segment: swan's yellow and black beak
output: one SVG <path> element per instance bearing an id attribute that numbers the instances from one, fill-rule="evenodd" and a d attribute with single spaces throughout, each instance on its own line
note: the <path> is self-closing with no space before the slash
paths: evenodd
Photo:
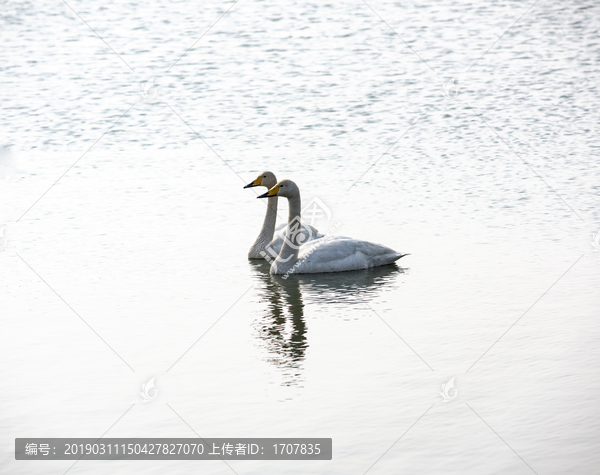
<path id="1" fill-rule="evenodd" d="M 249 188 L 259 186 L 261 185 L 263 177 L 261 176 L 259 176 L 253 181 L 245 186 L 243 187 L 245 188 Z"/>
<path id="2" fill-rule="evenodd" d="M 279 185 L 276 185 L 267 192 L 262 195 L 261 195 L 256 198 L 266 198 L 276 196 L 279 190 Z"/>

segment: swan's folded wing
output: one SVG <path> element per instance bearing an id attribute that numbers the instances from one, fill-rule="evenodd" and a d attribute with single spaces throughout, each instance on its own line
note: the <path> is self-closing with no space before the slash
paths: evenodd
<path id="1" fill-rule="evenodd" d="M 325 237 L 308 243 L 299 250 L 298 265 L 296 272 L 301 273 L 336 272 L 369 268 L 392 263 L 401 257 L 401 254 L 388 247 L 375 243 L 339 236 L 334 237 Z"/>
<path id="2" fill-rule="evenodd" d="M 302 224 L 303 233 L 304 232 L 310 236 L 312 236 L 312 240 L 320 238 L 325 236 L 324 234 L 320 233 L 317 229 L 310 225 L 306 224 Z"/>

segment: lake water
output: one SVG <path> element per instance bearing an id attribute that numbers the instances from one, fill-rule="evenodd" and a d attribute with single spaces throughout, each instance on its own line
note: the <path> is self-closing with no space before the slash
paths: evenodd
<path id="1" fill-rule="evenodd" d="M 600 5 L 593 2 L 287 2 L 240 2 L 3 2 L 0 8 L 1 133 L 0 170 L 0 236 L 1 380 L 0 467 L 9 474 L 191 473 L 216 474 L 369 474 L 595 473 L 599 464 L 600 413 L 595 409 L 600 388 L 600 166 Z M 381 243 L 409 254 L 392 266 L 348 273 L 273 277 L 265 263 L 247 260 L 247 252 L 262 224 L 266 202 L 254 198 L 265 188 L 243 189 L 263 169 L 298 183 L 304 204 L 318 204 L 321 214 L 309 217 L 318 229 Z M 78 461 L 14 461 L 14 437 L 332 437 L 332 461 Z M 145 403 L 139 391 L 154 377 L 157 397 Z M 287 217 L 287 203 L 281 199 L 280 223 Z"/>

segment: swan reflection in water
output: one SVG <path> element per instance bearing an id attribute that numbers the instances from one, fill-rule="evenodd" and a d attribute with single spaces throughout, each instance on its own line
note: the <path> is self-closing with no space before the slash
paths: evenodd
<path id="1" fill-rule="evenodd" d="M 397 289 L 399 283 L 397 277 L 407 271 L 395 264 L 368 269 L 336 273 L 304 274 L 289 275 L 287 279 L 282 276 L 270 274 L 270 265 L 266 260 L 248 260 L 261 309 L 254 323 L 259 346 L 265 349 L 269 356 L 265 359 L 282 370 L 284 386 L 298 385 L 302 380 L 302 372 L 306 349 L 308 348 L 307 329 L 304 312 L 307 305 L 330 314 L 335 313 L 336 309 L 362 308 L 382 292 Z M 342 311 L 341 316 L 347 316 Z"/>

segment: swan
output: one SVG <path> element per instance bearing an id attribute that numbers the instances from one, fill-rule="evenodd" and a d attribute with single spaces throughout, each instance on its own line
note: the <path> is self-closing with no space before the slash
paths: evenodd
<path id="1" fill-rule="evenodd" d="M 284 197 L 288 199 L 289 207 L 289 214 L 287 234 L 290 238 L 285 241 L 277 258 L 271 265 L 270 270 L 271 274 L 285 274 L 284 278 L 293 273 L 319 273 L 349 271 L 374 267 L 390 264 L 408 254 L 402 254 L 382 245 L 341 236 L 331 237 L 327 236 L 304 244 L 302 240 L 303 236 L 297 230 L 301 215 L 301 201 L 299 187 L 292 180 L 282 180 L 267 192 L 256 198 Z"/>
<path id="2" fill-rule="evenodd" d="M 262 228 L 258 236 L 248 252 L 248 259 L 274 259 L 280 252 L 285 236 L 287 225 L 283 224 L 275 228 L 277 213 L 278 198 L 274 197 L 269 199 L 266 213 Z M 278 183 L 276 177 L 272 172 L 264 171 L 254 180 L 243 188 L 249 188 L 259 186 L 264 186 L 269 190 Z M 307 224 L 302 224 L 301 242 L 308 242 L 325 236 L 319 233 L 317 229 Z"/>

